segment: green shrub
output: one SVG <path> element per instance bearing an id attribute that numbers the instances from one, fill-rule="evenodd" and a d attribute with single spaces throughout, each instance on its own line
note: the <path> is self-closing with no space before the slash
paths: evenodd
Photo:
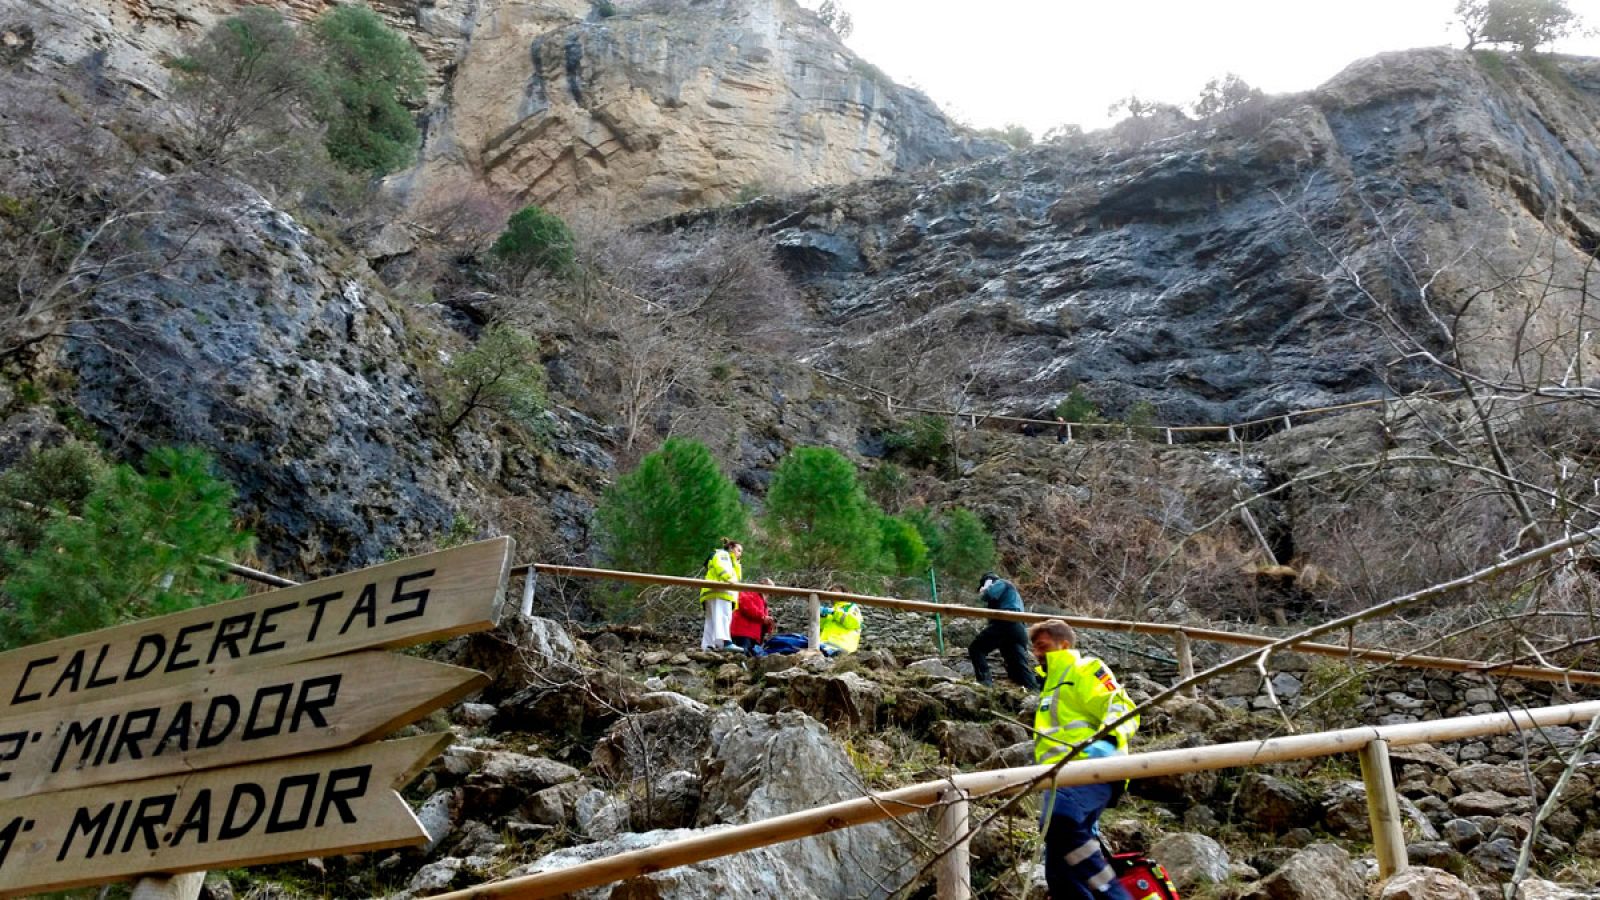
<path id="1" fill-rule="evenodd" d="M 596 15 L 600 18 L 607 18 L 615 16 L 618 11 L 612 0 L 594 0 L 593 7 Z"/>
<path id="2" fill-rule="evenodd" d="M 12 548 L 7 554 L 12 569 L 3 590 L 15 605 L 5 613 L 0 646 L 15 647 L 181 610 L 242 595 L 242 586 L 225 582 L 221 570 L 204 562 L 207 557 L 231 558 L 249 548 L 250 536 L 234 529 L 231 507 L 235 496 L 231 486 L 212 475 L 210 458 L 200 450 L 163 448 L 152 451 L 144 461 L 145 475 L 124 464 L 102 472 L 83 502 L 81 518 L 56 517 L 45 523 L 37 547 L 25 552 Z M 75 484 L 80 475 L 69 475 L 67 480 Z"/>
<path id="3" fill-rule="evenodd" d="M 882 516 L 857 482 L 855 465 L 834 449 L 819 447 L 800 447 L 789 453 L 775 470 L 767 498 L 766 531 L 772 545 L 770 558 L 784 568 L 796 571 L 843 571 L 874 574 L 883 568 L 883 555 L 878 521 Z"/>
<path id="4" fill-rule="evenodd" d="M 1130 426 L 1136 435 L 1149 438 L 1154 436 L 1157 417 L 1157 411 L 1153 403 L 1147 400 L 1139 400 L 1130 406 L 1125 419 L 1126 424 Z"/>
<path id="5" fill-rule="evenodd" d="M 446 388 L 443 409 L 448 422 L 446 429 L 453 432 L 475 409 L 494 412 L 525 427 L 538 429 L 540 415 L 545 408 L 544 373 L 536 340 L 506 325 L 495 325 L 484 331 L 476 345 L 456 357 L 446 369 Z"/>
<path id="6" fill-rule="evenodd" d="M 1066 398 L 1059 402 L 1055 409 L 1055 414 L 1069 423 L 1096 424 L 1103 421 L 1100 411 L 1093 402 L 1089 400 L 1080 387 L 1075 386 L 1069 392 Z"/>
<path id="7" fill-rule="evenodd" d="M 884 561 L 891 574 L 906 577 L 921 574 L 928 568 L 929 557 L 927 545 L 918 529 L 909 521 L 903 518 L 885 515 L 879 521 L 880 542 L 885 557 Z"/>
<path id="8" fill-rule="evenodd" d="M 994 541 L 982 520 L 968 510 L 958 508 L 939 518 L 927 510 L 919 510 L 905 517 L 920 533 L 928 550 L 929 558 L 942 583 L 975 584 L 980 575 L 994 566 L 996 553 Z"/>
<path id="9" fill-rule="evenodd" d="M 0 580 L 10 573 L 11 558 L 29 554 L 41 544 L 48 523 L 59 514 L 79 514 L 85 501 L 107 468 L 98 451 L 88 444 L 70 442 L 61 446 L 30 453 L 0 477 L 0 545 L 9 551 L 0 559 Z"/>
<path id="10" fill-rule="evenodd" d="M 175 94 L 193 111 L 193 139 L 197 154 L 208 159 L 227 155 L 232 144 L 247 131 L 257 131 L 266 142 L 286 137 L 295 127 L 294 115 L 298 106 L 314 100 L 319 82 L 319 67 L 298 35 L 281 13 L 267 6 L 248 6 L 210 28 L 203 37 L 173 62 Z"/>
<path id="11" fill-rule="evenodd" d="M 682 438 L 669 438 L 660 448 L 644 457 L 633 471 L 620 477 L 605 493 L 596 512 L 602 553 L 607 562 L 620 569 L 688 576 L 700 576 L 706 560 L 723 536 L 740 540 L 748 533 L 747 516 L 736 486 L 724 475 L 710 451 L 702 443 Z"/>
<path id="12" fill-rule="evenodd" d="M 409 107 L 421 104 L 425 95 L 426 69 L 421 56 L 403 35 L 387 26 L 377 14 L 363 5 L 336 6 L 317 20 L 314 29 L 322 55 L 326 97 L 319 114 L 327 128 L 325 143 L 331 159 L 347 169 L 379 177 L 407 166 L 413 161 L 421 136 Z"/>
<path id="13" fill-rule="evenodd" d="M 870 497 L 886 511 L 896 515 L 903 507 L 905 497 L 911 485 L 911 480 L 904 469 L 892 462 L 884 461 L 867 472 L 863 479 L 864 487 Z"/>
<path id="14" fill-rule="evenodd" d="M 529 205 L 511 216 L 504 230 L 491 249 L 491 253 L 518 275 L 526 275 L 538 268 L 555 275 L 564 275 L 570 271 L 574 262 L 574 237 L 569 227 L 560 217 L 535 205 Z"/>
<path id="15" fill-rule="evenodd" d="M 889 452 L 907 464 L 918 467 L 943 470 L 950 465 L 952 458 L 952 426 L 950 420 L 942 416 L 930 415 L 919 415 L 907 421 L 903 428 L 888 433 L 885 437 L 885 446 Z"/>

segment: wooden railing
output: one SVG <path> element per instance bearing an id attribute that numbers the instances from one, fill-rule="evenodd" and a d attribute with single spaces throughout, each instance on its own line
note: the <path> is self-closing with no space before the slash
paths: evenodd
<path id="1" fill-rule="evenodd" d="M 1600 700 L 1535 709 L 1388 726 L 1371 726 L 1202 747 L 1146 752 L 1117 757 L 962 774 L 677 840 L 653 847 L 441 895 L 434 900 L 532 900 L 550 897 L 855 826 L 936 811 L 941 849 L 947 856 L 938 895 L 941 899 L 970 897 L 970 886 L 954 881 L 965 878 L 967 850 L 973 831 L 969 800 L 1003 797 L 1053 786 L 1083 785 L 1302 760 L 1348 753 L 1358 753 L 1367 790 L 1368 813 L 1381 877 L 1387 877 L 1407 867 L 1405 844 L 1388 747 L 1469 739 L 1531 729 L 1588 722 L 1600 717 Z"/>
<path id="2" fill-rule="evenodd" d="M 1297 419 L 1377 407 L 1419 399 L 1434 399 L 1460 395 L 1460 389 L 1419 393 L 1305 409 L 1228 424 L 1166 425 L 1137 425 L 1121 422 L 1082 423 L 1057 421 L 973 410 L 957 410 L 913 404 L 883 390 L 813 366 L 812 371 L 824 377 L 863 391 L 883 404 L 889 413 L 913 413 L 939 416 L 968 421 L 974 427 L 990 422 L 1008 425 L 1065 428 L 1065 437 L 1068 442 L 1085 433 L 1106 432 L 1130 437 L 1139 432 L 1161 434 L 1167 444 L 1174 444 L 1177 435 L 1221 434 L 1230 443 L 1241 442 L 1264 430 L 1281 424 L 1284 430 L 1290 430 Z"/>
<path id="3" fill-rule="evenodd" d="M 535 573 L 566 577 L 610 580 L 649 586 L 742 591 L 809 599 L 811 621 L 807 630 L 814 648 L 821 601 L 854 602 L 868 606 L 957 617 L 1007 620 L 1030 623 L 1059 618 L 1075 628 L 1162 637 L 1172 639 L 1181 679 L 1193 674 L 1191 642 L 1196 641 L 1255 648 L 1273 645 L 1278 638 L 1192 626 L 1010 611 L 808 588 L 724 582 L 614 570 L 536 563 L 511 568 L 512 575 Z M 1397 651 L 1305 641 L 1286 648 L 1301 653 L 1405 667 L 1570 684 L 1600 685 L 1600 672 L 1514 664 L 1501 664 Z M 531 614 L 537 579 L 531 576 L 524 581 L 523 613 Z"/>

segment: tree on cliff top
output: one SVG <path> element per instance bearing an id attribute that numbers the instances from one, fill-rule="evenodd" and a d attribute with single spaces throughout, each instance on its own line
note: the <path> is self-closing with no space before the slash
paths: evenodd
<path id="1" fill-rule="evenodd" d="M 385 25 L 381 18 L 368 7 L 356 5 L 337 6 L 318 19 L 313 29 L 322 52 L 328 98 L 322 115 L 328 127 L 325 142 L 330 156 L 343 167 L 380 177 L 412 163 L 421 136 L 409 107 L 420 105 L 425 95 L 425 66 L 420 54 L 403 35 Z"/>
<path id="2" fill-rule="evenodd" d="M 1458 0 L 1456 14 L 1467 33 L 1467 49 L 1473 49 L 1479 42 L 1495 44 L 1512 44 L 1524 52 L 1533 52 L 1538 47 L 1567 36 L 1579 25 L 1579 19 L 1565 0 Z"/>

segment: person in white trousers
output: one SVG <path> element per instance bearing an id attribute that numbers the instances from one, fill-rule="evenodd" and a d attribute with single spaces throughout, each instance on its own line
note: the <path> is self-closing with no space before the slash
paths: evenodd
<path id="1" fill-rule="evenodd" d="M 701 643 L 701 649 L 721 650 L 733 647 L 731 632 L 733 612 L 737 605 L 737 593 L 732 590 L 719 591 L 711 588 L 701 588 L 700 599 L 706 613 Z M 739 542 L 724 538 L 720 549 L 708 560 L 704 576 L 706 580 L 737 584 L 742 578 L 741 558 L 743 550 Z"/>

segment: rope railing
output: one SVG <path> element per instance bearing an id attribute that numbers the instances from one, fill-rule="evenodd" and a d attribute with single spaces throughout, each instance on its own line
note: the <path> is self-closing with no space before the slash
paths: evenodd
<path id="1" fill-rule="evenodd" d="M 1180 667 L 1193 666 L 1188 643 L 1198 641 L 1253 648 L 1276 644 L 1277 638 L 1194 626 L 1000 610 L 890 597 L 798 587 L 713 581 L 704 579 L 538 563 L 512 567 L 512 575 L 533 572 L 565 577 L 610 580 L 649 586 L 741 591 L 805 598 L 812 602 L 813 617 L 820 601 L 853 602 L 869 606 L 957 617 L 996 619 L 1029 623 L 1059 619 L 1079 629 L 1172 638 Z M 1396 651 L 1306 641 L 1287 648 L 1301 653 L 1405 667 L 1568 684 L 1600 685 L 1600 672 L 1505 663 L 1501 664 Z M 524 595 L 524 612 L 530 612 L 534 579 L 528 579 Z"/>
<path id="2" fill-rule="evenodd" d="M 975 410 L 959 410 L 914 404 L 881 389 L 814 366 L 811 370 L 824 377 L 869 393 L 885 404 L 889 412 L 908 412 L 970 420 L 974 424 L 988 422 L 1056 428 L 1065 427 L 1067 439 L 1072 441 L 1074 430 L 1093 429 L 1130 433 L 1135 431 L 1164 433 L 1169 445 L 1178 434 L 1225 434 L 1229 442 L 1243 441 L 1256 429 L 1281 423 L 1288 430 L 1296 419 L 1375 407 L 1412 400 L 1445 398 L 1462 394 L 1460 389 L 1425 392 L 1304 409 L 1227 424 L 1167 425 L 1138 425 L 1122 422 L 1065 422 Z"/>
<path id="3" fill-rule="evenodd" d="M 782 815 L 746 825 L 702 833 L 656 846 L 435 896 L 434 900 L 528 900 L 555 896 L 857 826 L 922 814 L 971 798 L 999 798 L 1051 786 L 1065 787 L 1295 761 L 1351 753 L 1360 754 L 1380 873 L 1386 877 L 1406 867 L 1404 839 L 1387 747 L 1479 738 L 1531 729 L 1578 724 L 1600 717 L 1600 700 L 1532 709 L 1386 726 L 1371 726 L 1072 762 L 1065 766 L 1041 765 L 963 774 Z M 940 832 L 971 835 L 971 824 L 963 822 Z M 948 850 L 965 854 L 966 843 L 960 843 Z"/>

